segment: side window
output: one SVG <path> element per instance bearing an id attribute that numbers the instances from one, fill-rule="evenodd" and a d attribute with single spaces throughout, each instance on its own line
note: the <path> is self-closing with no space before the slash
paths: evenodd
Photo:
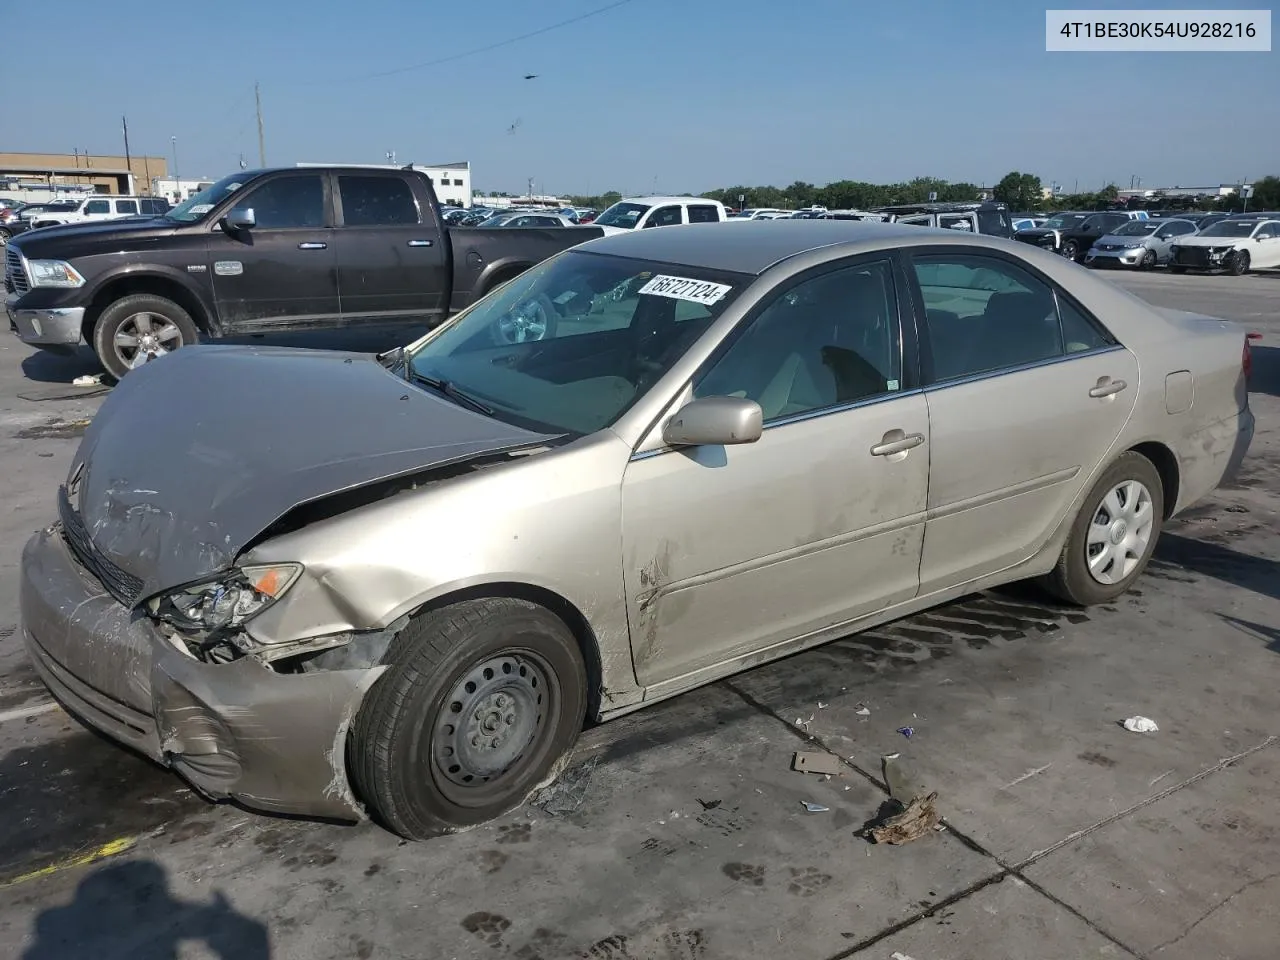
<path id="1" fill-rule="evenodd" d="M 691 205 L 687 208 L 688 216 L 689 223 L 718 222 L 720 218 L 716 207 L 704 205 Z"/>
<path id="2" fill-rule="evenodd" d="M 1065 352 L 1070 354 L 1099 349 L 1113 344 L 1114 340 L 1064 297 L 1058 296 L 1057 300 Z"/>
<path id="3" fill-rule="evenodd" d="M 970 218 L 966 215 L 951 214 L 939 216 L 939 227 L 946 229 L 950 229 L 973 232 L 973 226 Z"/>
<path id="4" fill-rule="evenodd" d="M 136 215 L 139 211 L 137 201 L 131 200 L 121 200 L 115 201 L 116 213 L 121 214 L 129 214 Z"/>
<path id="5" fill-rule="evenodd" d="M 804 281 L 777 296 L 749 325 L 694 384 L 694 396 L 733 396 L 750 398 L 761 405 L 766 422 L 899 391 L 901 354 L 892 268 L 886 260 L 842 268 Z"/>
<path id="6" fill-rule="evenodd" d="M 647 227 L 656 227 L 682 224 L 681 208 L 677 206 L 667 206 L 659 208 L 653 212 L 645 225 Z"/>
<path id="7" fill-rule="evenodd" d="M 106 214 L 110 213 L 110 202 L 107 200 L 92 200 L 85 203 L 84 214 Z"/>
<path id="8" fill-rule="evenodd" d="M 410 186 L 403 178 L 388 176 L 355 176 L 339 175 L 338 186 L 343 212 L 343 221 L 346 226 L 378 226 L 419 224 L 418 209 Z"/>
<path id="9" fill-rule="evenodd" d="M 238 208 L 253 209 L 257 229 L 317 228 L 325 225 L 323 180 L 317 175 L 294 175 L 276 178 L 252 191 Z"/>
<path id="10" fill-rule="evenodd" d="M 1064 354 L 1063 340 L 1054 293 L 1048 285 L 1011 263 L 990 257 L 957 255 L 915 258 L 915 272 L 923 297 L 935 380 L 947 380 L 1047 360 Z"/>
<path id="11" fill-rule="evenodd" d="M 559 220 L 549 217 L 536 217 L 532 219 L 531 225 L 539 227 L 557 227 L 562 225 Z"/>
<path id="12" fill-rule="evenodd" d="M 922 216 L 900 217 L 895 221 L 900 224 L 923 226 L 927 227 L 931 225 L 931 218 L 927 215 Z"/>
<path id="13" fill-rule="evenodd" d="M 1273 239 L 1277 236 L 1275 228 L 1269 224 L 1259 228 L 1255 235 L 1256 239 Z"/>

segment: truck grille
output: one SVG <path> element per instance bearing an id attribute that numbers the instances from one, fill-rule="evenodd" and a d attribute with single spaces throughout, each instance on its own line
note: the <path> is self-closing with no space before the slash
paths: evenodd
<path id="1" fill-rule="evenodd" d="M 29 284 L 22 256 L 16 248 L 7 245 L 6 249 L 5 272 L 5 288 L 8 293 L 21 295 L 26 293 L 29 289 Z"/>
<path id="2" fill-rule="evenodd" d="M 141 593 L 144 584 L 140 579 L 122 570 L 104 556 L 94 547 L 79 515 L 72 506 L 65 487 L 59 487 L 58 505 L 63 538 L 81 565 L 98 580 L 111 596 L 125 606 L 132 607 Z"/>

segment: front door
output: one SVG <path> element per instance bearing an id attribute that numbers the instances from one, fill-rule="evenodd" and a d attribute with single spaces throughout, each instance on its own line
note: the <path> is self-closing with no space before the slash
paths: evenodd
<path id="1" fill-rule="evenodd" d="M 931 438 L 931 467 L 928 512 L 920 571 L 922 595 L 1000 571 L 1030 557 L 1054 533 L 1074 498 L 1109 454 L 1135 403 L 1138 384 L 1137 359 L 1056 285 L 1001 255 L 951 247 L 945 252 L 916 254 L 911 259 L 926 322 L 922 345 Z"/>
<path id="2" fill-rule="evenodd" d="M 209 245 L 209 267 L 220 318 L 231 332 L 279 329 L 301 323 L 312 325 L 339 322 L 338 290 L 324 175 L 319 173 L 290 173 L 271 176 L 248 189 L 233 205 L 234 210 L 253 210 L 255 222 L 251 228 L 230 231 L 214 226 Z"/>
<path id="3" fill-rule="evenodd" d="M 1280 267 L 1280 221 L 1266 223 L 1254 234 L 1254 242 L 1244 248 L 1250 251 L 1252 266 L 1259 268 L 1269 268 Z"/>
<path id="4" fill-rule="evenodd" d="M 336 174 L 338 219 L 334 240 L 338 286 L 343 321 L 424 320 L 445 310 L 444 297 L 449 289 L 447 235 L 439 225 L 427 193 L 415 194 L 415 186 L 422 186 L 417 175 L 411 177 L 397 171 L 364 172 Z"/>
<path id="5" fill-rule="evenodd" d="M 679 449 L 637 454 L 627 468 L 622 486 L 624 578 L 633 655 L 639 683 L 652 685 L 795 639 L 915 596 L 929 473 L 929 428 L 925 398 L 905 380 L 897 292 L 905 281 L 888 258 L 844 261 L 788 283 L 748 316 L 695 379 L 684 398 L 728 395 L 755 399 L 762 407 L 766 430 L 755 444 Z"/>

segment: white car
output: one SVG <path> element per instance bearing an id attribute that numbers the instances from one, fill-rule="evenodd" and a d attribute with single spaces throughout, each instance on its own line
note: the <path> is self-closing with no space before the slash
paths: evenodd
<path id="1" fill-rule="evenodd" d="M 95 196 L 81 200 L 78 204 L 62 209 L 43 211 L 31 219 L 32 229 L 58 225 L 109 220 L 137 216 L 157 216 L 166 212 L 170 207 L 163 198 L 147 196 Z"/>
<path id="2" fill-rule="evenodd" d="M 648 196 L 621 200 L 604 211 L 592 222 L 590 226 L 602 227 L 605 235 L 615 234 L 636 229 L 692 223 L 723 222 L 727 219 L 724 205 L 718 201 L 693 197 L 670 197 Z"/>
<path id="3" fill-rule="evenodd" d="M 1170 249 L 1170 270 L 1175 273 L 1182 273 L 1188 270 L 1225 270 L 1238 277 L 1252 269 L 1280 268 L 1280 220 L 1259 218 L 1253 219 L 1242 218 L 1221 220 L 1206 227 L 1199 233 L 1179 240 Z"/>

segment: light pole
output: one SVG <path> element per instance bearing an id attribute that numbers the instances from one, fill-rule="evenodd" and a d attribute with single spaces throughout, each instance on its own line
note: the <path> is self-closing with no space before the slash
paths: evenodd
<path id="1" fill-rule="evenodd" d="M 171 137 L 171 142 L 174 164 L 174 171 L 173 176 L 175 197 L 180 200 L 179 167 L 178 163 L 177 140 L 176 135 Z"/>

